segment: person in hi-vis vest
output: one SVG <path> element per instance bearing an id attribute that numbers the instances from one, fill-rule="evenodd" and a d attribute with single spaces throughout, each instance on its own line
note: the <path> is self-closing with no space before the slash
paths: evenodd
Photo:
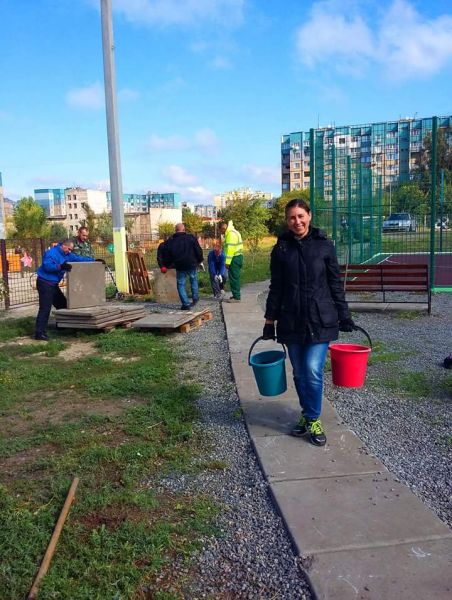
<path id="1" fill-rule="evenodd" d="M 221 231 L 224 236 L 223 246 L 225 257 L 225 265 L 228 270 L 229 276 L 229 280 L 232 296 L 225 302 L 239 302 L 241 298 L 240 291 L 240 272 L 243 265 L 243 243 L 241 234 L 234 228 L 233 222 L 231 219 L 226 226 L 226 222 L 221 225 Z"/>

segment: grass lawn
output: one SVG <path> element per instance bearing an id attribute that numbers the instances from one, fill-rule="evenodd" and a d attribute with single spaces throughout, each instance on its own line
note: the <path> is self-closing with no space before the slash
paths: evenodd
<path id="1" fill-rule="evenodd" d="M 103 599 L 147 598 L 176 599 L 185 582 L 173 580 L 171 566 L 175 558 L 189 561 L 202 536 L 214 533 L 213 520 L 218 510 L 207 496 L 164 492 L 147 483 L 168 472 L 194 470 L 193 458 L 204 453 L 206 447 L 193 427 L 197 415 L 195 400 L 198 391 L 194 385 L 181 384 L 172 365 L 177 364 L 177 357 L 164 338 L 130 330 L 118 330 L 105 334 L 75 336 L 67 333 L 54 333 L 50 344 L 36 343 L 21 337 L 32 333 L 33 319 L 0 320 L 0 555 L 0 599 L 5 600 L 23 598 L 31 586 L 73 477 L 80 476 L 78 490 L 49 571 L 40 588 L 40 598 Z"/>

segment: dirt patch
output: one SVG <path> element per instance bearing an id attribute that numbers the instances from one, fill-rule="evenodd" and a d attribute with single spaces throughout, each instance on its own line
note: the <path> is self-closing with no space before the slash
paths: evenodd
<path id="1" fill-rule="evenodd" d="M 10 479 L 17 479 L 25 471 L 29 470 L 31 466 L 35 464 L 39 460 L 43 458 L 47 458 L 54 455 L 57 450 L 55 446 L 51 444 L 45 444 L 40 446 L 28 449 L 17 453 L 12 456 L 6 458 L 0 459 L 0 468 L 1 480 L 5 482 Z"/>
<path id="2" fill-rule="evenodd" d="M 57 425 L 63 423 L 77 422 L 80 418 L 93 415 L 99 415 L 115 417 L 121 414 L 128 409 L 142 403 L 139 399 L 128 398 L 93 401 L 92 397 L 81 398 L 75 388 L 62 392 L 53 392 L 41 393 L 39 398 L 30 399 L 27 411 L 24 415 L 22 404 L 22 412 L 18 414 L 10 414 L 0 419 L 0 426 L 4 432 L 10 435 L 26 434 L 40 425 L 46 424 Z"/>
<path id="3" fill-rule="evenodd" d="M 93 355 L 97 350 L 95 347 L 95 342 L 87 341 L 75 341 L 71 342 L 70 346 L 63 351 L 59 356 L 65 361 L 73 361 L 80 358 L 84 358 L 87 356 Z"/>

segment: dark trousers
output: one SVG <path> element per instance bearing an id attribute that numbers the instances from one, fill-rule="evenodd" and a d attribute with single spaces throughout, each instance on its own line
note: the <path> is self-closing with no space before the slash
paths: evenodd
<path id="1" fill-rule="evenodd" d="M 53 305 L 56 309 L 67 308 L 67 301 L 58 284 L 52 285 L 40 278 L 37 278 L 37 289 L 39 297 L 39 309 L 36 320 L 35 329 L 35 335 L 45 334 L 52 306 Z"/>

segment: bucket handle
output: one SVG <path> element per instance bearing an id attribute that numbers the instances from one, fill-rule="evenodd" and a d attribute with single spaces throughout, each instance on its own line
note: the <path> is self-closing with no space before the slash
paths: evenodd
<path id="1" fill-rule="evenodd" d="M 371 349 L 372 351 L 373 347 L 372 341 L 369 334 L 368 333 L 365 329 L 357 325 L 354 325 L 354 330 L 357 330 L 362 332 L 366 337 L 369 343 Z"/>
<path id="2" fill-rule="evenodd" d="M 259 341 L 263 340 L 265 339 L 261 336 L 260 336 L 253 342 L 250 348 L 248 358 L 248 363 L 251 367 L 251 363 L 250 361 L 251 357 L 251 353 L 254 347 Z M 284 354 L 284 360 L 286 359 L 287 355 L 287 353 L 285 345 L 282 343 L 280 344 L 283 346 Z"/>

